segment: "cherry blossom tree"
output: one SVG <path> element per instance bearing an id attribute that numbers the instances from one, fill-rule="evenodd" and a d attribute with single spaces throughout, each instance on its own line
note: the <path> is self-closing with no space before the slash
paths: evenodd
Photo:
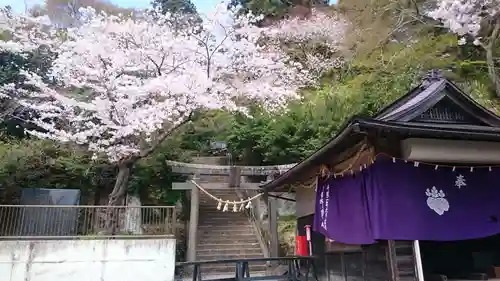
<path id="1" fill-rule="evenodd" d="M 490 79 L 494 85 L 497 96 L 500 97 L 500 79 L 496 71 L 495 64 L 494 50 L 500 36 L 500 0 L 438 0 L 434 8 L 428 11 L 429 16 L 442 22 L 444 26 L 461 37 L 459 41 L 460 44 L 465 44 L 469 38 L 474 44 L 483 48 L 486 54 L 486 58 Z"/>
<path id="2" fill-rule="evenodd" d="M 145 14 L 139 19 L 99 14 L 90 8 L 80 10 L 81 22 L 76 27 L 58 31 L 44 20 L 22 16 L 14 16 L 9 19 L 7 31 L 11 34 L 11 40 L 0 42 L 0 49 L 22 53 L 45 45 L 58 55 L 51 68 L 50 82 L 27 69 L 22 72 L 26 81 L 38 91 L 29 91 L 12 84 L 0 86 L 0 95 L 13 99 L 34 113 L 31 120 L 39 129 L 27 131 L 31 135 L 60 142 L 68 142 L 85 147 L 97 157 L 102 155 L 119 168 L 114 188 L 109 197 L 109 205 L 120 204 L 125 193 L 130 172 L 135 163 L 150 154 L 179 127 L 189 121 L 192 114 L 201 109 L 222 109 L 245 112 L 245 105 L 260 103 L 266 110 L 276 110 L 282 108 L 288 100 L 298 98 L 298 89 L 313 82 L 315 77 L 279 49 L 260 45 L 261 30 L 251 23 L 259 18 L 251 15 L 235 17 L 235 10 L 228 10 L 226 4 L 220 4 L 214 13 L 207 15 L 202 24 L 181 32 L 173 32 L 168 24 L 163 24 L 168 16 Z"/>
<path id="3" fill-rule="evenodd" d="M 316 75 L 320 75 L 325 71 L 334 68 L 342 67 L 344 63 L 344 59 L 342 54 L 345 37 L 345 33 L 348 29 L 348 21 L 342 17 L 337 13 L 321 11 L 313 9 L 308 17 L 293 17 L 279 21 L 265 29 L 265 33 L 269 40 L 284 48 L 299 49 L 300 60 L 308 70 Z"/>

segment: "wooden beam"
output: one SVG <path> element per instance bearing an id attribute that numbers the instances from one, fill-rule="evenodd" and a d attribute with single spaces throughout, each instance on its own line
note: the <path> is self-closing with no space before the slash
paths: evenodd
<path id="1" fill-rule="evenodd" d="M 232 167 L 237 167 L 240 171 L 241 176 L 267 175 L 271 175 L 283 173 L 295 165 L 295 163 L 291 164 L 284 165 L 266 166 L 239 166 L 217 165 L 196 164 L 192 163 L 188 163 L 166 160 L 167 165 L 171 167 L 173 173 L 184 174 L 211 175 L 230 175 Z"/>
<path id="2" fill-rule="evenodd" d="M 289 198 L 281 196 L 269 194 L 268 196 L 274 198 L 283 200 L 287 201 L 296 202 L 296 200 L 292 198 Z"/>
<path id="3" fill-rule="evenodd" d="M 209 190 L 231 189 L 235 189 L 232 187 L 230 187 L 228 183 L 199 183 L 204 189 Z M 193 183 L 189 182 L 176 182 L 172 183 L 172 189 L 175 190 L 188 190 L 197 189 Z M 258 183 L 241 183 L 239 189 L 259 190 L 260 188 L 260 184 Z"/>

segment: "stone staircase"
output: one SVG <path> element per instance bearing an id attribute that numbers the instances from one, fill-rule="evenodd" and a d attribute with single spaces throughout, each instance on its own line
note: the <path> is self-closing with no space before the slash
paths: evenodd
<path id="1" fill-rule="evenodd" d="M 198 261 L 229 259 L 263 258 L 264 255 L 256 233 L 252 225 L 247 216 L 244 212 L 233 212 L 232 207 L 226 212 L 217 209 L 217 202 L 202 192 L 200 192 L 200 196 L 198 237 L 196 255 Z M 235 263 L 225 264 L 208 265 L 202 266 L 202 273 L 234 274 L 235 268 Z M 210 190 L 210 193 L 219 198 L 226 200 L 239 200 L 235 192 L 230 190 Z M 250 274 L 253 275 L 265 271 L 266 267 L 265 263 L 261 262 L 254 264 L 250 264 Z"/>

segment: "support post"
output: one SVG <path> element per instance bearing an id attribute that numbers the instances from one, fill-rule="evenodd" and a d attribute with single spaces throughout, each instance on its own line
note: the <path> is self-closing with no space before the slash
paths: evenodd
<path id="1" fill-rule="evenodd" d="M 415 240 L 413 244 L 413 246 L 415 261 L 416 266 L 417 278 L 418 281 L 424 281 L 424 277 L 422 261 L 420 248 L 419 241 L 420 240 Z"/>
<path id="2" fill-rule="evenodd" d="M 279 246 L 278 227 L 278 220 L 277 203 L 275 198 L 269 197 L 267 192 L 266 190 L 265 196 L 267 197 L 268 207 L 268 214 L 270 234 L 271 245 L 270 246 L 270 257 L 278 257 L 279 255 L 279 250 L 280 244 Z"/>
<path id="3" fill-rule="evenodd" d="M 189 225 L 188 232 L 189 230 L 187 245 L 188 243 L 187 256 L 187 261 L 190 262 L 196 261 L 196 253 L 197 237 L 197 233 L 199 213 L 199 189 L 196 187 L 191 188 L 190 209 L 190 216 Z"/>

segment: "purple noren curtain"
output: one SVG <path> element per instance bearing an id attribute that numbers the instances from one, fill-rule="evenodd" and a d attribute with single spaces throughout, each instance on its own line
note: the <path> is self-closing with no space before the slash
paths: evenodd
<path id="1" fill-rule="evenodd" d="M 317 189 L 314 223 L 313 227 L 315 231 L 319 232 L 331 239 L 347 244 L 369 244 L 374 242 L 373 235 L 371 229 L 367 204 L 367 195 L 363 185 L 364 183 L 363 174 L 345 177 L 337 179 L 332 178 L 319 183 Z"/>
<path id="2" fill-rule="evenodd" d="M 472 171 L 468 169 L 422 165 L 400 161 L 394 162 L 390 159 L 380 158 L 371 167 L 356 175 L 336 179 L 331 178 L 318 184 L 316 203 L 315 229 L 331 239 L 345 243 L 366 244 L 378 239 L 391 240 L 423 240 L 450 241 L 485 237 L 500 233 L 500 169 L 479 168 Z"/>

